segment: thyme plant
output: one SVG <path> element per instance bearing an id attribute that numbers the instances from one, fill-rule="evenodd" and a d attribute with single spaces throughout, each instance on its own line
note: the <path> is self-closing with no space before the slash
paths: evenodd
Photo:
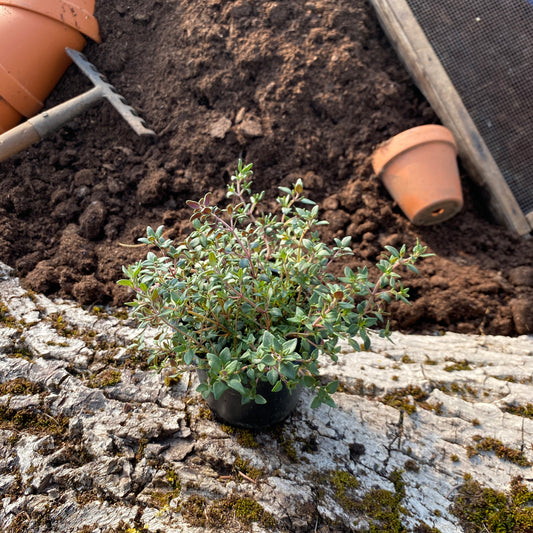
<path id="1" fill-rule="evenodd" d="M 330 246 L 321 241 L 317 228 L 327 222 L 318 219 L 319 206 L 305 197 L 300 179 L 290 188 L 280 187 L 280 213 L 274 214 L 259 209 L 265 193 L 252 194 L 252 165 L 240 163 L 227 189 L 228 204 L 224 207 L 212 205 L 210 193 L 198 201 L 189 201 L 193 230 L 183 242 L 176 243 L 164 237 L 162 226 L 155 230 L 150 227 L 141 242 L 156 248 L 158 253 L 148 252 L 146 259 L 123 269 L 125 277 L 118 283 L 133 288 L 137 297 L 130 305 L 142 331 L 149 326 L 157 328 L 156 345 L 148 359 L 152 367 L 158 369 L 171 365 L 179 369 L 193 364 L 206 371 L 207 378 L 197 389 L 205 399 L 212 393 L 217 400 L 228 387 L 242 394 L 242 404 L 252 401 L 261 404 L 267 401 L 257 391 L 258 381 L 268 382 L 275 393 L 285 386 L 291 390 L 300 384 L 315 390 L 312 408 L 322 404 L 335 405 L 331 395 L 337 388 L 337 382 L 322 383 L 319 374 L 319 353 L 324 353 L 334 361 L 338 358 L 340 340 L 345 340 L 357 351 L 370 346 L 369 330 L 379 328 L 378 332 L 383 338 L 391 335 L 384 317 L 384 306 L 393 299 L 408 302 L 408 289 L 402 285 L 398 271 L 402 266 L 416 273 L 415 261 L 427 255 L 426 248 L 417 243 L 409 254 L 405 245 L 398 250 L 390 246 L 376 265 L 379 272 L 377 280 L 371 281 L 366 266 L 355 271 L 346 266 L 343 276 L 338 278 L 329 272 L 332 263 L 352 254 L 349 236 L 337 240 Z M 138 343 L 144 343 L 142 333 Z"/>

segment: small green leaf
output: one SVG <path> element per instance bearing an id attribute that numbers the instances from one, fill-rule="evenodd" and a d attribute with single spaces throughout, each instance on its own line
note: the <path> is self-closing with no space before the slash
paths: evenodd
<path id="1" fill-rule="evenodd" d="M 400 256 L 400 252 L 395 248 L 391 246 L 387 245 L 386 244 L 385 248 L 392 256 L 393 257 L 398 257 Z"/>
<path id="2" fill-rule="evenodd" d="M 282 381 L 280 380 L 278 380 L 272 389 L 272 392 L 278 392 L 282 389 L 283 385 Z"/>
<path id="3" fill-rule="evenodd" d="M 383 300 L 388 303 L 392 302 L 391 301 L 391 297 L 389 293 L 385 292 L 379 294 L 379 298 Z"/>
<path id="4" fill-rule="evenodd" d="M 262 396 L 258 394 L 257 394 L 254 400 L 255 400 L 255 403 L 262 405 L 266 404 L 267 402 L 267 400 Z"/>
<path id="5" fill-rule="evenodd" d="M 333 408 L 337 407 L 333 399 L 328 395 L 326 395 L 323 399 L 323 403 Z"/>
<path id="6" fill-rule="evenodd" d="M 314 379 L 313 376 L 307 375 L 305 377 L 304 375 L 303 382 L 304 386 L 309 387 L 314 387 L 316 383 L 315 377 Z"/>
<path id="7" fill-rule="evenodd" d="M 232 374 L 236 372 L 240 365 L 240 362 L 237 360 L 232 360 L 234 361 L 230 361 L 225 367 L 225 369 L 228 374 Z"/>
<path id="8" fill-rule="evenodd" d="M 339 382 L 337 381 L 333 381 L 326 385 L 326 391 L 330 394 L 332 394 L 336 392 L 339 385 Z"/>
<path id="9" fill-rule="evenodd" d="M 220 381 L 216 381 L 213 385 L 213 395 L 216 401 L 217 400 L 221 397 L 221 396 L 228 388 L 228 387 L 224 382 Z"/>
<path id="10" fill-rule="evenodd" d="M 288 341 L 285 341 L 282 346 L 282 351 L 285 353 L 292 353 L 295 351 L 298 344 L 298 339 L 295 338 Z"/>
<path id="11" fill-rule="evenodd" d="M 183 357 L 185 364 L 189 365 L 190 364 L 191 364 L 193 360 L 195 355 L 195 351 L 191 349 L 187 349 L 189 350 L 186 350 L 184 355 Z"/>
<path id="12" fill-rule="evenodd" d="M 294 364 L 289 362 L 285 362 L 280 365 L 280 370 L 281 374 L 290 379 L 294 379 L 296 378 L 297 370 L 297 366 Z"/>
<path id="13" fill-rule="evenodd" d="M 275 307 L 269 309 L 269 313 L 270 313 L 272 317 L 276 317 L 277 318 L 282 316 L 282 312 L 279 308 Z"/>
<path id="14" fill-rule="evenodd" d="M 219 357 L 219 359 L 224 363 L 226 363 L 232 359 L 232 355 L 231 350 L 227 347 L 226 347 L 220 352 Z"/>
<path id="15" fill-rule="evenodd" d="M 262 343 L 264 347 L 264 348 L 269 349 L 273 347 L 274 343 L 274 337 L 270 331 L 265 331 L 262 338 Z"/>
<path id="16" fill-rule="evenodd" d="M 419 270 L 414 265 L 410 264 L 406 264 L 405 266 L 411 271 L 416 274 L 419 275 Z"/>
<path id="17" fill-rule="evenodd" d="M 314 409 L 319 408 L 322 403 L 321 399 L 317 396 L 312 400 L 311 404 L 311 408 Z"/>
<path id="18" fill-rule="evenodd" d="M 227 382 L 227 385 L 232 389 L 238 392 L 243 396 L 246 392 L 241 382 L 238 378 L 234 378 Z"/>
<path id="19" fill-rule="evenodd" d="M 278 372 L 274 369 L 270 369 L 267 374 L 267 378 L 271 385 L 274 385 L 278 379 Z"/>

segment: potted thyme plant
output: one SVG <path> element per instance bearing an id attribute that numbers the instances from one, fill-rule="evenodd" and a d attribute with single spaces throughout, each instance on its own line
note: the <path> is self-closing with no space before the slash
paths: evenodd
<path id="1" fill-rule="evenodd" d="M 157 329 L 156 348 L 151 350 L 149 364 L 157 370 L 172 365 L 177 370 L 196 367 L 201 383 L 197 389 L 218 417 L 229 424 L 258 428 L 284 419 L 296 405 L 301 387 L 309 387 L 315 394 L 310 406 L 335 405 L 331 395 L 337 390 L 338 382 L 323 383 L 320 378 L 319 353 L 337 361 L 340 341 L 345 340 L 357 351 L 370 346 L 369 331 L 380 327 L 377 332 L 382 337 L 390 336 L 388 325 L 384 320 L 384 306 L 393 299 L 408 302 L 408 289 L 402 286 L 398 271 L 402 266 L 416 273 L 415 261 L 427 255 L 426 248 L 417 243 L 409 254 L 405 245 L 398 250 L 390 246 L 376 265 L 379 272 L 377 281 L 371 281 L 366 266 L 355 272 L 346 266 L 343 277 L 336 277 L 328 271 L 333 262 L 353 253 L 348 236 L 328 246 L 319 238 L 318 227 L 328 222 L 318 219 L 318 205 L 303 196 L 303 184 L 300 179 L 290 188 L 280 187 L 278 215 L 260 209 L 264 193 L 252 194 L 252 166 L 239 161 L 238 168 L 227 189 L 228 204 L 224 207 L 211 205 L 210 194 L 198 201 L 189 201 L 193 230 L 183 242 L 175 243 L 163 236 L 163 227 L 147 229 L 147 236 L 139 241 L 157 249 L 158 253 L 148 252 L 146 259 L 123 269 L 126 278 L 117 283 L 134 289 L 137 298 L 129 303 L 142 331 L 137 343 L 144 344 L 143 330 L 149 326 Z"/>

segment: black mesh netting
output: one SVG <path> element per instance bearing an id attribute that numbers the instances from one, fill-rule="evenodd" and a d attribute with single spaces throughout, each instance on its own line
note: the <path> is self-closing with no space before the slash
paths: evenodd
<path id="1" fill-rule="evenodd" d="M 533 213 L 533 0 L 442 0 L 438 2 L 428 2 L 424 0 L 406 0 L 444 67 L 524 214 Z"/>

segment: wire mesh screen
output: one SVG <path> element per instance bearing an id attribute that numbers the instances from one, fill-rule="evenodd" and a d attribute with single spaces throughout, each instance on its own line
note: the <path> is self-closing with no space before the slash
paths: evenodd
<path id="1" fill-rule="evenodd" d="M 533 211 L 533 0 L 440 0 L 436 2 L 425 0 L 407 0 L 408 4 L 447 73 L 493 157 L 518 204 L 525 215 Z"/>

